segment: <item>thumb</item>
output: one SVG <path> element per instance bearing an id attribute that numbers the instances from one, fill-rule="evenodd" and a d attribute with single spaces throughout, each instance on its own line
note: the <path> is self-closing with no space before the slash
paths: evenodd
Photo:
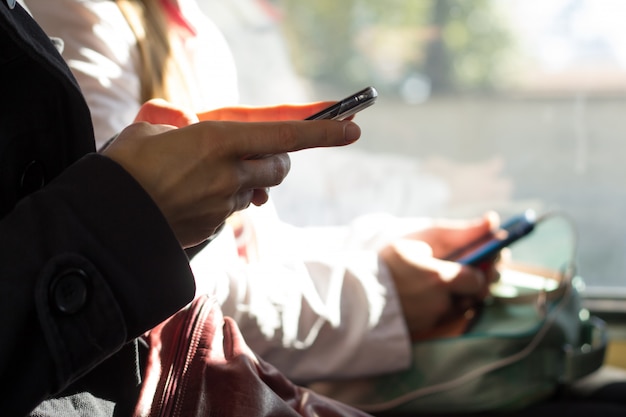
<path id="1" fill-rule="evenodd" d="M 482 270 L 468 266 L 461 265 L 457 263 L 442 261 L 443 262 L 454 264 L 458 268 L 456 275 L 449 277 L 445 277 L 448 284 L 449 291 L 454 294 L 472 296 L 483 296 L 487 284 L 487 280 Z"/>

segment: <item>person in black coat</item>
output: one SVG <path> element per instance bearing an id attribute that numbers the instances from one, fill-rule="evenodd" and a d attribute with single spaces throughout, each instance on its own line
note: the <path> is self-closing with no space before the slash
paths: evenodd
<path id="1" fill-rule="evenodd" d="M 101 153 L 95 153 L 89 112 L 77 84 L 51 40 L 15 0 L 0 0 L 0 317 L 0 375 L 3 381 L 0 393 L 0 412 L 3 416 L 46 415 L 128 415 L 134 404 L 140 384 L 141 347 L 136 338 L 186 305 L 194 296 L 194 281 L 184 249 L 205 242 L 233 211 L 267 201 L 267 187 L 279 184 L 289 170 L 288 152 L 309 147 L 345 145 L 357 139 L 361 131 L 352 122 L 198 123 L 178 129 L 168 125 L 140 123 L 129 126 Z"/>

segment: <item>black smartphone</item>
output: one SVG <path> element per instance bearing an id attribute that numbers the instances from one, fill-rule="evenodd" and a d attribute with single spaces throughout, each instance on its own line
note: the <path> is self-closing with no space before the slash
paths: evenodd
<path id="1" fill-rule="evenodd" d="M 502 249 L 512 244 L 532 232 L 537 222 L 537 217 L 535 211 L 529 209 L 523 213 L 513 217 L 502 223 L 498 229 L 454 251 L 443 259 L 452 260 L 466 265 L 479 266 L 485 262 L 492 261 Z"/>
<path id="2" fill-rule="evenodd" d="M 374 104 L 378 95 L 377 90 L 373 87 L 370 86 L 343 99 L 323 110 L 305 119 L 306 120 L 317 120 L 321 119 L 342 120 Z"/>

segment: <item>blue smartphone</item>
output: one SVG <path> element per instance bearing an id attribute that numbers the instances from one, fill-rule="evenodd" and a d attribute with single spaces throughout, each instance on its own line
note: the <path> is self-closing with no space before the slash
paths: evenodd
<path id="1" fill-rule="evenodd" d="M 505 222 L 496 230 L 454 251 L 443 259 L 457 261 L 458 262 L 465 265 L 478 266 L 485 262 L 493 261 L 501 250 L 527 235 L 533 231 L 537 222 L 537 217 L 535 211 L 530 209 L 509 219 Z"/>
<path id="2" fill-rule="evenodd" d="M 364 89 L 349 96 L 343 99 L 323 110 L 305 119 L 306 120 L 318 120 L 323 119 L 342 120 L 374 104 L 378 96 L 377 90 L 373 87 L 369 86 Z"/>

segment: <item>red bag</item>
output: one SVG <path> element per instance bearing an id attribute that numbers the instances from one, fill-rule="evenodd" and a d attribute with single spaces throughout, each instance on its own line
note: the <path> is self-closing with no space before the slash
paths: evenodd
<path id="1" fill-rule="evenodd" d="M 296 385 L 271 365 L 256 357 L 247 345 L 234 321 L 228 317 L 223 317 L 221 310 L 215 300 L 207 296 L 202 296 L 155 328 L 147 335 L 150 351 L 144 381 L 134 417 L 179 417 L 236 416 L 246 417 L 257 416 L 339 416 L 366 417 L 365 413 Z"/>

